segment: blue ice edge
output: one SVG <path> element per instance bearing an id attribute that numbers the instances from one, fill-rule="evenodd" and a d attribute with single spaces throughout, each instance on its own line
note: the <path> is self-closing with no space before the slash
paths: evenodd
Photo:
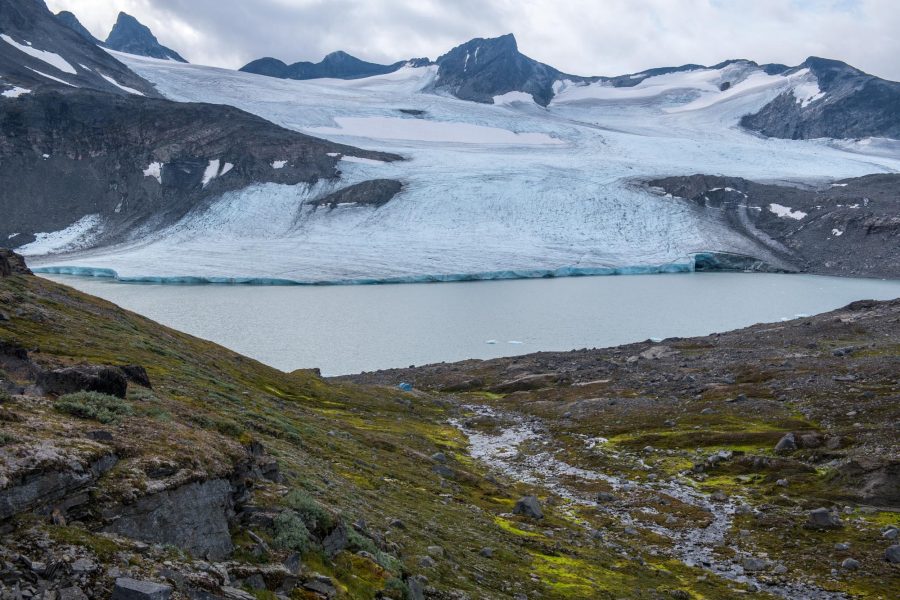
<path id="1" fill-rule="evenodd" d="M 339 279 L 322 281 L 248 277 L 152 276 L 120 276 L 114 269 L 76 266 L 48 266 L 31 268 L 36 273 L 113 279 L 118 282 L 136 284 L 193 285 L 297 286 L 356 285 L 384 285 L 389 284 L 455 282 L 570 277 L 682 273 L 695 272 L 695 262 L 692 257 L 688 262 L 676 262 L 659 265 L 647 265 L 616 267 L 562 267 L 554 269 L 508 270 L 473 273 L 416 275 L 380 278 Z"/>

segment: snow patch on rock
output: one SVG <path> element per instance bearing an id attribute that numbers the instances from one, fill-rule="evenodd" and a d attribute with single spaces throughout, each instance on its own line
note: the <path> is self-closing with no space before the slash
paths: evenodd
<path id="1" fill-rule="evenodd" d="M 130 94 L 141 96 L 144 96 L 144 94 L 137 90 L 123 85 L 119 83 L 113 78 L 101 73 L 100 75 L 109 83 L 122 90 Z"/>
<path id="2" fill-rule="evenodd" d="M 803 220 L 807 215 L 807 213 L 799 210 L 795 211 L 788 207 L 775 203 L 769 204 L 769 211 L 782 218 L 789 218 L 797 220 Z"/>
<path id="3" fill-rule="evenodd" d="M 147 168 L 143 170 L 143 175 L 146 177 L 154 177 L 162 185 L 161 172 L 163 164 L 159 162 L 152 162 Z"/>
<path id="4" fill-rule="evenodd" d="M 29 43 L 21 44 L 12 39 L 8 34 L 0 34 L 0 39 L 24 53 L 45 63 L 50 65 L 63 72 L 71 74 L 77 74 L 76 69 L 58 54 L 52 52 L 40 50 L 35 48 Z"/>

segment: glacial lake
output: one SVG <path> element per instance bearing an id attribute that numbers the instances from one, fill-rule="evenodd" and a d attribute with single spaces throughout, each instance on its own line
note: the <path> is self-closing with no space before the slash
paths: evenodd
<path id="1" fill-rule="evenodd" d="M 110 279 L 56 276 L 47 277 L 112 302 L 174 328 L 220 344 L 282 370 L 319 367 L 326 376 L 471 358 L 491 358 L 536 352 L 611 346 L 654 338 L 696 336 L 725 331 L 761 322 L 773 322 L 829 311 L 861 299 L 891 299 L 900 297 L 900 281 L 772 274 L 694 273 L 684 274 L 588 277 L 425 284 L 272 287 L 266 286 L 122 284 Z"/>

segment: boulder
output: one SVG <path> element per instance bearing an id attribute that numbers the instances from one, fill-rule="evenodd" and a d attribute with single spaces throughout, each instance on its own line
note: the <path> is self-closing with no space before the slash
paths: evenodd
<path id="1" fill-rule="evenodd" d="M 119 397 L 125 399 L 127 387 L 127 379 L 122 370 L 116 367 L 90 365 L 86 365 L 39 372 L 35 383 L 47 394 L 59 396 L 82 391 L 97 392 Z"/>
<path id="2" fill-rule="evenodd" d="M 786 454 L 794 452 L 797 448 L 796 440 L 793 433 L 788 433 L 782 437 L 776 445 L 774 450 L 778 454 Z"/>
<path id="3" fill-rule="evenodd" d="M 743 559 L 742 564 L 744 571 L 749 572 L 758 572 L 766 570 L 768 567 L 768 562 L 764 559 L 753 557 L 747 557 Z"/>
<path id="4" fill-rule="evenodd" d="M 893 564 L 900 564 L 900 544 L 896 544 L 887 548 L 885 552 L 885 560 Z"/>
<path id="5" fill-rule="evenodd" d="M 810 511 L 805 527 L 809 529 L 823 530 L 843 528 L 843 523 L 837 514 L 833 513 L 826 508 L 819 508 L 814 510 Z"/>
<path id="6" fill-rule="evenodd" d="M 116 579 L 112 595 L 112 600 L 166 600 L 171 597 L 173 590 L 171 586 L 145 581 L 138 580 L 127 578 Z"/>
<path id="7" fill-rule="evenodd" d="M 538 374 L 525 376 L 499 383 L 488 390 L 494 393 L 505 394 L 520 391 L 528 391 L 545 388 L 555 385 L 558 380 L 558 376 L 552 372 L 547 374 Z"/>
<path id="8" fill-rule="evenodd" d="M 344 524 L 340 523 L 334 528 L 328 536 L 326 536 L 322 543 L 323 549 L 328 558 L 332 558 L 345 549 L 349 544 L 348 532 Z"/>
<path id="9" fill-rule="evenodd" d="M 513 510 L 513 514 L 520 515 L 530 518 L 537 519 L 543 519 L 543 513 L 539 500 L 534 496 L 527 496 L 518 500 L 515 505 Z"/>
<path id="10" fill-rule="evenodd" d="M 846 570 L 857 570 L 860 568 L 860 564 L 858 560 L 851 558 L 847 558 L 841 563 L 841 567 Z"/>

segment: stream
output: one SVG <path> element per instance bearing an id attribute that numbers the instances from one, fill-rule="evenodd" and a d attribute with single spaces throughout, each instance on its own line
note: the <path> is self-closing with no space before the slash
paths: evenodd
<path id="1" fill-rule="evenodd" d="M 505 424 L 498 433 L 485 433 L 466 425 L 467 418 L 454 419 L 450 422 L 468 437 L 471 456 L 513 480 L 540 487 L 574 505 L 598 507 L 614 516 L 625 525 L 644 528 L 672 540 L 672 554 L 688 566 L 702 568 L 718 576 L 791 600 L 847 600 L 846 594 L 827 591 L 806 583 L 795 581 L 783 581 L 775 584 L 761 580 L 738 563 L 720 558 L 714 550 L 726 543 L 726 534 L 732 527 L 733 516 L 740 510 L 749 510 L 736 497 L 714 502 L 709 496 L 674 478 L 670 481 L 643 482 L 633 481 L 570 465 L 558 458 L 552 437 L 538 418 L 497 411 L 490 407 L 481 405 L 464 405 L 463 410 L 478 417 L 494 419 Z M 572 477 L 590 481 L 605 481 L 620 494 L 644 491 L 657 495 L 662 493 L 709 513 L 712 520 L 708 526 L 700 528 L 672 529 L 654 523 L 637 520 L 628 510 L 598 503 L 594 499 L 565 485 L 565 479 Z M 596 451 L 605 440 L 587 437 L 584 442 Z M 739 553 L 739 559 L 751 558 L 747 553 Z"/>

